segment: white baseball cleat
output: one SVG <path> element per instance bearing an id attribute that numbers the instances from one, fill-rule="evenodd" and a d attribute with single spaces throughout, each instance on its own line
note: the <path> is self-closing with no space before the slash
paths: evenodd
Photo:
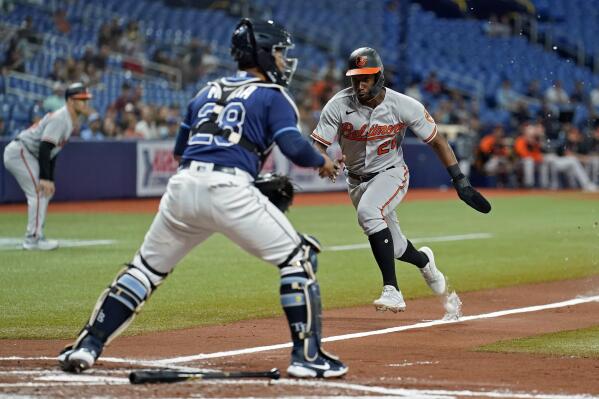
<path id="1" fill-rule="evenodd" d="M 26 238 L 23 242 L 22 247 L 26 250 L 35 250 L 48 251 L 56 249 L 60 246 L 57 240 L 48 240 L 44 238 L 37 239 L 33 238 Z"/>
<path id="2" fill-rule="evenodd" d="M 437 269 L 434 258 L 433 251 L 428 247 L 424 246 L 418 250 L 425 253 L 429 260 L 428 264 L 423 268 L 420 269 L 420 271 L 427 284 L 435 294 L 439 295 L 443 295 L 446 290 L 446 280 L 443 274 Z"/>
<path id="3" fill-rule="evenodd" d="M 401 291 L 390 285 L 385 285 L 382 292 L 381 296 L 376 300 L 373 303 L 377 311 L 383 311 L 390 310 L 395 313 L 405 311 L 406 305 L 402 295 Z"/>
<path id="4" fill-rule="evenodd" d="M 58 359 L 61 369 L 66 372 L 79 373 L 92 367 L 96 359 L 96 352 L 84 347 L 76 349 L 70 349 L 62 353 L 58 357 Z"/>
<path id="5" fill-rule="evenodd" d="M 287 370 L 288 376 L 299 378 L 336 378 L 341 377 L 347 373 L 348 367 L 339 360 L 321 353 L 314 360 L 308 361 L 302 356 L 292 355 L 292 360 Z"/>

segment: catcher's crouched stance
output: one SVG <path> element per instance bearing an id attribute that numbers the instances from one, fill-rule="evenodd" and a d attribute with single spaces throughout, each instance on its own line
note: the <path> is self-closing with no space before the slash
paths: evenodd
<path id="1" fill-rule="evenodd" d="M 101 295 L 87 323 L 73 344 L 60 353 L 58 361 L 64 371 L 80 372 L 93 366 L 105 346 L 128 326 L 150 296 L 188 252 L 216 233 L 224 235 L 244 250 L 267 263 L 277 266 L 280 273 L 280 300 L 289 325 L 293 346 L 288 374 L 294 377 L 340 377 L 349 369 L 338 359 L 321 348 L 321 296 L 315 273 L 320 245 L 315 238 L 297 232 L 281 210 L 289 206 L 293 197 L 292 185 L 282 177 L 257 178 L 262 162 L 276 143 L 284 155 L 297 165 L 319 169 L 319 176 L 333 178 L 338 172 L 328 156 L 321 155 L 303 138 L 297 127 L 298 119 L 296 109 L 285 88 L 294 71 L 295 63 L 285 57 L 292 44 L 289 34 L 279 25 L 270 22 L 255 22 L 243 18 L 232 36 L 232 53 L 243 73 L 212 82 L 191 100 L 175 144 L 174 155 L 182 160 L 179 169 L 169 181 L 157 214 L 137 254 Z M 256 186 L 268 193 L 272 203 Z"/>
<path id="2" fill-rule="evenodd" d="M 299 234 L 300 243 L 279 267 L 281 276 L 280 285 L 280 300 L 290 326 L 293 342 L 292 359 L 287 371 L 289 375 L 300 378 L 311 377 L 326 378 L 343 376 L 349 370 L 338 358 L 324 351 L 321 345 L 322 331 L 321 316 L 322 312 L 320 291 L 316 276 L 318 262 L 317 255 L 321 250 L 320 244 L 316 238 L 305 234 Z M 90 368 L 101 354 L 104 347 L 130 324 L 155 289 L 163 282 L 166 275 L 153 271 L 142 256 L 138 253 L 130 264 L 121 271 L 109 287 L 101 294 L 88 323 L 80 333 L 74 344 L 66 347 L 58 357 L 61 367 L 64 371 L 78 373 Z M 107 318 L 107 313 L 113 317 Z"/>

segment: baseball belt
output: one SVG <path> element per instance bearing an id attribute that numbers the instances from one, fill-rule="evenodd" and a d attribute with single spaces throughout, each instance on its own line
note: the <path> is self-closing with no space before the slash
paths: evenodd
<path id="1" fill-rule="evenodd" d="M 364 175 L 355 174 L 355 173 L 348 171 L 348 176 L 353 179 L 362 182 L 362 183 L 370 181 L 372 179 L 380 173 L 394 168 L 397 167 L 394 165 L 380 171 L 371 173 Z"/>
<path id="2" fill-rule="evenodd" d="M 237 170 L 233 167 L 214 164 L 213 168 L 212 166 L 212 171 L 214 171 L 235 175 Z M 192 166 L 192 162 L 186 162 L 179 167 L 179 170 L 188 169 Z"/>

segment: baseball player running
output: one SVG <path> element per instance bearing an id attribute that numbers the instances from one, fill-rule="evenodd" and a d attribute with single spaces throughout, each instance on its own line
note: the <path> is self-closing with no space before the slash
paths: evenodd
<path id="1" fill-rule="evenodd" d="M 156 216 L 139 250 L 129 265 L 117 275 L 110 287 L 101 295 L 88 322 L 72 346 L 65 348 L 58 359 L 64 371 L 79 372 L 92 366 L 106 345 L 124 330 L 149 297 L 187 253 L 215 233 L 223 234 L 251 254 L 277 267 L 280 273 L 280 300 L 288 321 L 293 344 L 288 374 L 295 377 L 340 377 L 349 369 L 340 361 L 321 348 L 321 299 L 316 274 L 318 243 L 313 237 L 298 234 L 283 213 L 269 201 L 252 183 L 260 170 L 262 162 L 275 143 L 289 159 L 300 166 L 318 168 L 321 177 L 334 177 L 338 173 L 332 161 L 314 149 L 299 133 L 297 108 L 285 89 L 295 71 L 296 59 L 287 59 L 287 52 L 293 45 L 290 34 L 282 26 L 275 23 L 242 19 L 233 33 L 231 51 L 241 73 L 209 83 L 190 102 L 176 141 L 174 155 L 182 160 L 179 170 L 170 180 Z"/>
<path id="2" fill-rule="evenodd" d="M 405 95 L 384 87 L 383 64 L 377 52 L 373 48 L 364 47 L 354 51 L 349 58 L 349 68 L 345 76 L 351 76 L 352 86 L 337 93 L 324 107 L 318 124 L 311 136 L 315 140 L 315 145 L 323 154 L 335 139 L 339 141 L 345 161 L 349 196 L 357 212 L 358 222 L 367 236 L 374 256 L 382 275 L 384 285 L 381 296 L 373 302 L 377 310 L 405 311 L 406 305 L 397 282 L 395 271 L 395 259 L 410 263 L 418 267 L 425 281 L 435 294 L 442 295 L 446 292 L 446 279 L 436 265 L 433 252 L 428 246 L 417 250 L 401 231 L 395 210 L 406 194 L 409 183 L 409 170 L 404 161 L 401 145 L 405 132 L 408 127 L 422 140 L 431 146 L 448 170 L 460 198 L 476 209 L 485 213 L 490 211 L 490 205 L 470 184 L 460 170 L 454 153 L 442 135 L 438 134 L 435 122 L 421 103 Z"/>
<path id="3" fill-rule="evenodd" d="M 37 123 L 19 133 L 6 147 L 4 153 L 4 162 L 6 169 L 11 172 L 26 195 L 28 207 L 28 220 L 26 234 L 22 247 L 27 250 L 52 250 L 58 247 L 58 241 L 46 239 L 43 231 L 49 202 L 55 192 L 54 175 L 54 167 L 57 155 L 69 139 L 73 131 L 79 124 L 79 117 L 88 115 L 91 111 L 87 101 L 93 97 L 86 87 L 80 83 L 69 85 L 65 92 L 66 104 L 57 110 L 47 114 Z"/>

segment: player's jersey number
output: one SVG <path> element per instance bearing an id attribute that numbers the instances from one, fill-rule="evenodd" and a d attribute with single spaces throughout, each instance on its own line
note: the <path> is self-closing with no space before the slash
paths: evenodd
<path id="1" fill-rule="evenodd" d="M 396 137 L 391 140 L 382 143 L 377 149 L 377 155 L 382 155 L 387 153 L 391 150 L 397 148 L 397 137 Z"/>
<path id="2" fill-rule="evenodd" d="M 241 102 L 231 102 L 226 105 L 220 113 L 216 122 L 219 127 L 224 130 L 228 130 L 235 134 L 242 135 L 246 112 L 244 106 Z M 214 144 L 218 146 L 230 146 L 236 144 L 221 136 L 208 133 L 204 133 L 200 131 L 191 136 L 188 142 L 189 145 L 209 145 Z M 216 103 L 205 103 L 200 109 L 197 114 L 197 121 L 194 126 L 199 127 L 209 121 L 210 116 L 213 112 Z"/>

